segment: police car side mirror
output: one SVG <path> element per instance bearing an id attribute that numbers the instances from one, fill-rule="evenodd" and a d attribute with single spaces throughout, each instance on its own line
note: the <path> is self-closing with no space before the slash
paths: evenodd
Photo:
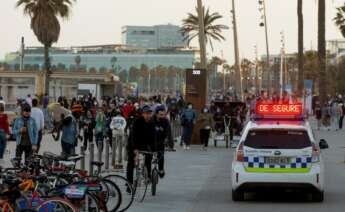
<path id="1" fill-rule="evenodd" d="M 326 140 L 322 139 L 321 139 L 319 143 L 320 150 L 321 149 L 328 149 L 329 147 L 329 146 Z"/>

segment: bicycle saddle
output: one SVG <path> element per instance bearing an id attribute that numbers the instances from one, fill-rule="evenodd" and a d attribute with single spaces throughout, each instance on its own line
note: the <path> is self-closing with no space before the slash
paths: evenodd
<path id="1" fill-rule="evenodd" d="M 104 162 L 94 161 L 93 162 L 92 160 L 91 165 L 95 166 L 100 167 L 104 165 Z"/>

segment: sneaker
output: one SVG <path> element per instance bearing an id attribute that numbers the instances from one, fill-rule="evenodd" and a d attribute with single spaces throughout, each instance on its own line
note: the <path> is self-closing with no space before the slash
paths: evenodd
<path id="1" fill-rule="evenodd" d="M 183 148 L 185 150 L 187 150 L 187 147 L 184 143 Z"/>
<path id="2" fill-rule="evenodd" d="M 130 187 L 127 185 L 125 186 L 127 187 L 126 190 L 127 194 L 132 195 L 132 191 Z"/>
<path id="3" fill-rule="evenodd" d="M 165 171 L 163 170 L 161 171 L 159 171 L 159 176 L 160 178 L 164 178 L 165 174 Z"/>
<path id="4" fill-rule="evenodd" d="M 189 150 L 190 150 L 190 146 L 187 146 L 186 149 Z"/>

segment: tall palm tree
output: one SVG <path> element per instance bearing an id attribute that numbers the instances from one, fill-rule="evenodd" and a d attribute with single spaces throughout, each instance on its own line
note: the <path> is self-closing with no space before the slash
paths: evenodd
<path id="1" fill-rule="evenodd" d="M 79 55 L 75 57 L 75 60 L 77 71 L 79 71 L 81 62 L 81 58 Z"/>
<path id="2" fill-rule="evenodd" d="M 211 13 L 209 7 L 206 11 L 204 7 L 203 8 L 204 19 L 205 37 L 206 43 L 210 44 L 212 51 L 213 49 L 213 40 L 218 41 L 224 41 L 225 37 L 222 35 L 222 31 L 227 29 L 229 28 L 225 25 L 215 23 L 224 17 L 217 12 L 215 12 Z M 196 14 L 188 13 L 188 17 L 184 19 L 183 20 L 183 25 L 181 29 L 181 33 L 182 33 L 186 40 L 188 45 L 190 45 L 190 42 L 194 39 L 199 35 L 199 23 L 198 8 L 196 8 Z"/>
<path id="3" fill-rule="evenodd" d="M 303 90 L 304 84 L 304 68 L 303 70 L 304 62 L 304 33 L 303 10 L 303 0 L 298 0 L 297 4 L 298 4 L 297 8 L 298 20 L 298 87 L 299 95 L 301 95 Z"/>
<path id="4" fill-rule="evenodd" d="M 345 36 L 345 4 L 342 6 L 337 8 L 337 13 L 335 18 L 334 19 L 336 25 L 339 29 L 341 32 L 344 38 Z"/>
<path id="5" fill-rule="evenodd" d="M 148 86 L 149 81 L 148 83 L 149 73 L 150 75 L 149 71 L 149 67 L 145 64 L 142 64 L 140 68 L 140 76 L 142 79 L 142 89 L 143 91 L 148 90 L 147 88 Z"/>
<path id="6" fill-rule="evenodd" d="M 70 15 L 71 11 L 72 1 L 77 1 L 75 0 L 17 0 L 16 7 L 23 6 L 24 14 L 29 16 L 31 19 L 31 28 L 39 41 L 44 45 L 45 73 L 46 80 L 45 81 L 45 92 L 49 94 L 49 76 L 50 68 L 49 49 L 52 45 L 52 44 L 57 42 L 60 35 L 60 24 L 58 18 L 59 17 L 67 19 Z"/>
<path id="7" fill-rule="evenodd" d="M 325 24 L 326 20 L 325 19 L 326 8 L 325 4 L 325 0 L 318 0 L 318 50 L 319 70 L 319 87 L 320 99 L 321 103 L 325 103 L 327 100 L 327 91 L 326 72 L 326 40 L 325 36 L 326 32 Z"/>

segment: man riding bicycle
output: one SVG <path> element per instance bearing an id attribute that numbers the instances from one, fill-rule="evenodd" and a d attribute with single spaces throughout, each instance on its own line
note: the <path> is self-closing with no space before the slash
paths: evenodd
<path id="1" fill-rule="evenodd" d="M 150 106 L 144 105 L 142 108 L 142 114 L 139 118 L 135 120 L 133 124 L 132 129 L 130 129 L 130 135 L 128 141 L 128 153 L 127 174 L 127 178 L 129 182 L 133 184 L 133 176 L 135 165 L 135 160 L 140 151 L 152 152 L 155 148 L 155 126 L 151 118 L 152 116 L 152 110 Z M 145 165 L 148 171 L 149 178 L 151 178 L 151 171 L 152 155 L 148 154 L 145 157 Z"/>
<path id="2" fill-rule="evenodd" d="M 168 140 L 168 145 L 170 149 L 173 149 L 174 143 L 172 136 L 171 127 L 170 123 L 166 116 L 166 109 L 164 105 L 160 105 L 156 107 L 155 111 L 155 115 L 154 115 L 152 120 L 155 126 L 155 150 L 158 151 L 158 155 L 157 155 L 159 159 L 158 161 L 159 169 L 159 175 L 162 179 L 163 178 L 165 174 L 164 167 L 164 160 L 165 142 L 167 138 Z"/>

